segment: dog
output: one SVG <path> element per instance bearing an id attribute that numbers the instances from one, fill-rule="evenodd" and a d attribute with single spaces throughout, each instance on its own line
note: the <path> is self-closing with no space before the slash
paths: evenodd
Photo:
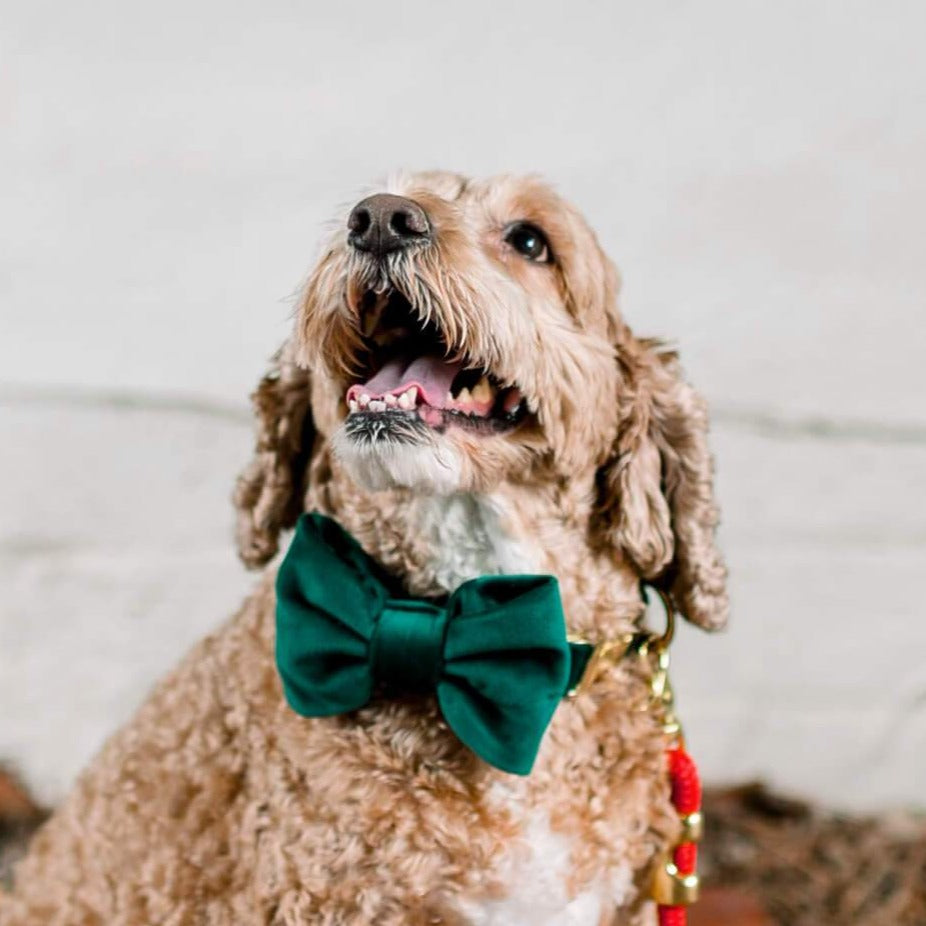
<path id="1" fill-rule="evenodd" d="M 409 595 L 437 601 L 476 576 L 556 575 L 569 633 L 593 643 L 632 635 L 643 619 L 642 581 L 658 586 L 690 622 L 713 631 L 727 618 L 726 572 L 714 538 L 717 519 L 704 403 L 681 376 L 676 355 L 658 342 L 634 337 L 617 310 L 619 276 L 581 215 L 540 179 L 507 176 L 475 181 L 449 172 L 401 174 L 341 216 L 301 294 L 293 332 L 254 393 L 257 449 L 235 487 L 238 548 L 247 567 L 263 568 L 303 512 L 318 511 L 336 520 Z M 431 695 L 378 699 L 345 715 L 306 718 L 287 706 L 274 660 L 275 566 L 268 567 L 242 609 L 159 684 L 132 721 L 112 738 L 32 844 L 0 909 L 0 923 L 125 926 L 215 924 L 642 924 L 655 917 L 648 887 L 656 857 L 678 836 L 679 821 L 670 801 L 660 717 L 652 708 L 647 671 L 639 659 L 618 660 L 575 697 L 558 704 L 530 775 L 512 775 L 491 766 L 457 739 Z"/>

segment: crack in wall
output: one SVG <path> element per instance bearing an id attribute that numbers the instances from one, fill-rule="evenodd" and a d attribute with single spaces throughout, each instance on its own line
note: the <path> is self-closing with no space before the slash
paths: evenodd
<path id="1" fill-rule="evenodd" d="M 712 424 L 755 433 L 765 437 L 781 439 L 798 439 L 807 438 L 825 441 L 859 441 L 878 444 L 903 445 L 926 445 L 926 425 L 909 422 L 882 422 L 869 419 L 853 418 L 837 418 L 823 415 L 791 416 L 759 409 L 737 408 L 711 404 L 710 413 Z"/>
<path id="2" fill-rule="evenodd" d="M 788 440 L 810 439 L 824 441 L 858 441 L 876 444 L 899 445 L 926 445 L 926 424 L 882 422 L 859 418 L 839 418 L 821 415 L 791 416 L 761 409 L 725 406 L 721 403 L 711 403 L 711 420 L 714 425 L 741 431 L 748 431 L 769 439 Z M 0 405 L 24 405 L 80 407 L 146 412 L 173 412 L 244 424 L 251 423 L 251 413 L 247 407 L 225 403 L 219 400 L 182 394 L 146 393 L 129 390 L 58 386 L 45 387 L 8 384 L 0 384 Z"/>

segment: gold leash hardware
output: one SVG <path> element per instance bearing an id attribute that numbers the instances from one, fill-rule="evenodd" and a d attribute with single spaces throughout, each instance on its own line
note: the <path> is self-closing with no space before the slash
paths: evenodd
<path id="1" fill-rule="evenodd" d="M 703 813 L 699 810 L 680 817 L 680 821 L 682 826 L 682 830 L 678 840 L 679 844 L 694 842 L 699 842 L 703 839 L 704 829 Z"/>
<path id="2" fill-rule="evenodd" d="M 661 725 L 669 748 L 684 748 L 684 734 L 676 713 L 674 693 L 669 674 L 670 661 L 669 650 L 675 631 L 675 610 L 669 595 L 661 589 L 655 589 L 664 607 L 666 617 L 665 632 L 659 637 L 652 636 L 642 641 L 638 649 L 642 658 L 649 659 L 651 668 L 650 684 L 651 704 L 661 718 Z M 660 905 L 675 907 L 687 907 L 697 902 L 700 891 L 700 881 L 697 872 L 681 873 L 674 861 L 675 848 L 679 845 L 699 842 L 703 835 L 703 817 L 699 810 L 680 817 L 681 832 L 675 846 L 663 854 L 656 863 L 651 890 L 652 898 Z"/>
<path id="3" fill-rule="evenodd" d="M 678 869 L 673 859 L 675 847 L 682 844 L 700 842 L 703 837 L 703 817 L 699 810 L 685 816 L 681 816 L 682 831 L 675 846 L 659 857 L 654 870 L 651 892 L 652 897 L 659 905 L 678 906 L 690 906 L 698 901 L 700 890 L 700 879 L 697 872 L 682 874 Z"/>
<path id="4" fill-rule="evenodd" d="M 669 655 L 667 650 L 658 650 L 654 655 L 650 685 L 651 697 L 651 704 L 658 712 L 661 719 L 662 730 L 668 741 L 670 746 L 684 746 L 684 737 L 682 727 L 676 713 L 674 691 L 669 674 Z"/>
<path id="5" fill-rule="evenodd" d="M 669 674 L 670 661 L 669 648 L 675 633 L 675 610 L 669 595 L 661 589 L 655 588 L 665 610 L 665 629 L 659 637 L 645 630 L 638 639 L 636 649 L 641 658 L 650 660 L 650 685 L 651 701 L 650 706 L 655 708 L 662 719 L 662 729 L 671 745 L 683 745 L 684 741 L 682 728 L 675 711 L 675 697 Z"/>
<path id="6" fill-rule="evenodd" d="M 651 889 L 652 897 L 658 905 L 677 906 L 689 906 L 697 902 L 699 896 L 700 882 L 697 873 L 681 874 L 672 860 L 666 859 L 656 867 Z"/>

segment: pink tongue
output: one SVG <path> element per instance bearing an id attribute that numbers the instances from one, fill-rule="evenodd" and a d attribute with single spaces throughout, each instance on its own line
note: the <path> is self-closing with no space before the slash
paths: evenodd
<path id="1" fill-rule="evenodd" d="M 400 395 L 413 385 L 417 386 L 425 403 L 436 408 L 446 408 L 447 396 L 454 378 L 462 368 L 462 362 L 451 362 L 436 356 L 424 356 L 411 359 L 399 356 L 391 360 L 366 383 L 351 386 L 347 394 L 347 399 L 354 399 L 362 393 L 368 394 L 372 400 L 388 394 Z"/>

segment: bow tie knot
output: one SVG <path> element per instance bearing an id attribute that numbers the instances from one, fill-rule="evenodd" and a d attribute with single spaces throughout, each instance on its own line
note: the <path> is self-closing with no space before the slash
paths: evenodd
<path id="1" fill-rule="evenodd" d="M 444 638 L 448 615 L 445 610 L 423 601 L 389 599 L 378 617 L 370 645 L 371 674 L 389 690 L 423 691 L 433 689 L 438 679 L 443 663 Z"/>

